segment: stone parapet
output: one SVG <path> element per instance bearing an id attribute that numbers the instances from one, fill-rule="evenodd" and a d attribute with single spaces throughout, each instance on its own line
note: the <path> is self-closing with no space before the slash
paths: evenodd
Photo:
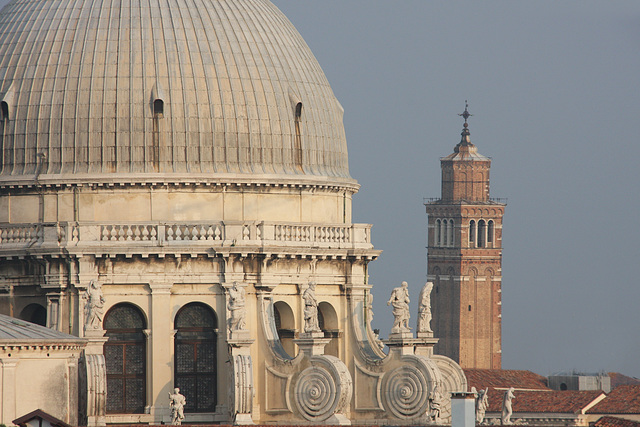
<path id="1" fill-rule="evenodd" d="M 96 253 L 126 246 L 129 251 L 135 252 L 135 248 L 140 248 L 141 252 L 148 251 L 148 247 L 176 247 L 187 244 L 190 248 L 231 248 L 239 246 L 294 248 L 299 247 L 322 249 L 371 249 L 371 224 L 331 224 L 251 221 L 187 222 L 102 222 L 66 222 L 31 224 L 0 224 L 0 256 L 5 250 L 13 254 L 22 249 L 41 250 L 65 248 L 76 248 Z"/>

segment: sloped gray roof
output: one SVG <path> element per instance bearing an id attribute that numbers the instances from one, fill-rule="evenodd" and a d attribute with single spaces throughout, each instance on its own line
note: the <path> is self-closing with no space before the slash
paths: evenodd
<path id="1" fill-rule="evenodd" d="M 0 343 L 9 341 L 14 342 L 42 341 L 55 342 L 83 341 L 83 339 L 78 337 L 60 332 L 32 323 L 28 322 L 9 316 L 0 314 Z"/>

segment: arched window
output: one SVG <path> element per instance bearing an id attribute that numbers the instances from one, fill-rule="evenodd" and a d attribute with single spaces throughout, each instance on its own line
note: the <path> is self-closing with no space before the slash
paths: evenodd
<path id="1" fill-rule="evenodd" d="M 489 244 L 493 244 L 494 242 L 494 222 L 493 220 L 489 220 L 488 222 L 487 241 Z"/>
<path id="2" fill-rule="evenodd" d="M 156 99 L 155 101 L 154 99 L 153 107 L 154 117 L 163 117 L 164 113 L 164 101 L 160 99 Z"/>
<path id="3" fill-rule="evenodd" d="M 164 116 L 164 101 L 161 99 L 155 99 L 153 103 L 153 125 L 152 144 L 149 156 L 150 164 L 155 172 L 159 171 L 160 140 L 162 133 L 162 119 Z"/>
<path id="4" fill-rule="evenodd" d="M 447 224 L 447 238 L 448 246 L 454 246 L 453 237 L 453 226 L 454 224 L 452 219 L 450 219 Z"/>
<path id="5" fill-rule="evenodd" d="M 278 336 L 284 349 L 291 357 L 295 357 L 295 349 L 293 341 L 295 334 L 295 319 L 292 310 L 288 304 L 282 301 L 279 301 L 274 304 L 274 314 L 277 332 L 278 332 Z"/>
<path id="6" fill-rule="evenodd" d="M 485 247 L 486 243 L 486 235 L 487 231 L 486 222 L 483 220 L 479 220 L 478 223 L 478 242 L 477 246 L 480 247 Z"/>
<path id="7" fill-rule="evenodd" d="M 303 170 L 302 165 L 303 159 L 303 155 L 301 137 L 301 120 L 302 108 L 303 106 L 301 102 L 297 102 L 295 109 L 295 117 L 294 121 L 295 125 L 294 153 L 295 159 L 295 164 L 297 168 L 301 171 Z"/>
<path id="8" fill-rule="evenodd" d="M 318 306 L 318 315 L 319 327 L 324 333 L 325 338 L 330 338 L 331 340 L 325 348 L 325 354 L 331 355 L 339 358 L 339 346 L 338 342 L 339 334 L 339 328 L 337 315 L 332 305 L 326 302 L 321 302 Z"/>
<path id="9" fill-rule="evenodd" d="M 475 246 L 476 238 L 476 224 L 475 220 L 471 220 L 469 224 L 469 242 L 471 243 L 471 247 Z"/>
<path id="10" fill-rule="evenodd" d="M 439 219 L 437 219 L 435 223 L 434 232 L 434 246 L 440 246 L 440 234 L 441 220 Z"/>
<path id="11" fill-rule="evenodd" d="M 441 246 L 447 246 L 448 244 L 448 236 L 447 232 L 448 226 L 448 220 L 444 219 L 442 222 L 441 235 Z"/>
<path id="12" fill-rule="evenodd" d="M 204 304 L 200 303 L 190 303 L 181 308 L 175 318 L 174 326 L 176 330 L 174 348 L 175 346 L 174 358 L 175 377 L 174 384 L 186 398 L 185 412 L 214 412 L 217 401 L 216 375 L 217 371 L 217 354 L 216 337 L 217 319 L 213 310 Z"/>
<path id="13" fill-rule="evenodd" d="M 146 323 L 143 313 L 136 307 L 131 304 L 123 303 L 111 308 L 104 318 L 104 327 L 108 340 L 104 346 L 107 375 L 107 405 L 106 409 L 108 413 L 144 413 L 146 402 L 146 338 L 143 331 L 146 327 Z"/>
<path id="14" fill-rule="evenodd" d="M 36 303 L 33 303 L 28 305 L 22 310 L 20 315 L 20 319 L 43 326 L 46 326 L 47 314 L 46 308 L 41 305 Z"/>
<path id="15" fill-rule="evenodd" d="M 0 104 L 0 171 L 2 171 L 4 165 L 4 161 L 5 141 L 5 135 L 7 132 L 9 117 L 9 107 L 6 101 L 2 101 Z"/>

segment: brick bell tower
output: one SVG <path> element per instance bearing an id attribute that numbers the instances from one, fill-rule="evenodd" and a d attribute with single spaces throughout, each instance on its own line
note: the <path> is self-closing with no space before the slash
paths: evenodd
<path id="1" fill-rule="evenodd" d="M 433 282 L 432 305 L 434 335 L 440 339 L 435 348 L 435 352 L 452 358 L 465 368 L 501 369 L 501 269 L 502 247 L 502 220 L 506 203 L 489 197 L 489 178 L 491 159 L 479 154 L 475 145 L 471 143 L 468 125 L 468 103 L 461 115 L 465 120 L 460 142 L 456 145 L 452 154 L 441 159 L 442 179 L 441 198 L 430 200 L 425 203 L 428 220 L 428 245 L 427 268 L 428 280 Z"/>

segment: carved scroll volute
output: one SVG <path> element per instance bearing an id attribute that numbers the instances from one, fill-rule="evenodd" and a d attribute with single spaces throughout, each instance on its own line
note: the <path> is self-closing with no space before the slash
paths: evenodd
<path id="1" fill-rule="evenodd" d="M 240 425 L 253 424 L 251 417 L 253 402 L 253 369 L 251 355 L 235 355 L 233 358 L 232 386 L 233 410 L 233 421 L 235 425 Z"/>
<path id="2" fill-rule="evenodd" d="M 342 361 L 335 357 L 326 355 L 311 357 L 312 365 L 301 372 L 295 381 L 294 394 L 294 400 L 300 415 L 309 421 L 316 422 L 324 422 L 328 424 L 349 424 L 349 421 L 344 414 L 345 410 L 349 407 L 352 395 L 352 381 L 350 373 Z"/>

